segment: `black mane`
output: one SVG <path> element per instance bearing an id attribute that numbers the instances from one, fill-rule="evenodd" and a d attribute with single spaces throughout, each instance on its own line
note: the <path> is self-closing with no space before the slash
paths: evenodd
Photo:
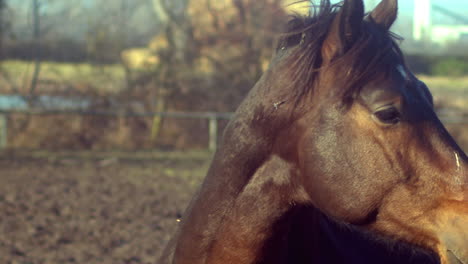
<path id="1" fill-rule="evenodd" d="M 321 69 L 322 65 L 321 49 L 333 20 L 341 7 L 343 3 L 331 4 L 329 0 L 321 0 L 319 4 L 312 4 L 309 16 L 293 15 L 278 42 L 276 49 L 276 56 L 282 56 L 286 51 L 289 55 L 284 58 L 284 76 L 288 76 L 289 89 L 294 91 L 296 102 L 308 93 L 314 90 L 314 81 Z M 351 99 L 359 92 L 362 85 L 368 82 L 379 72 L 384 72 L 398 64 L 405 66 L 404 60 L 398 43 L 402 38 L 388 30 L 382 28 L 374 22 L 367 13 L 364 18 L 362 33 L 355 43 L 330 65 L 343 64 L 349 65 L 350 72 L 346 75 L 348 87 L 343 87 L 343 100 Z"/>

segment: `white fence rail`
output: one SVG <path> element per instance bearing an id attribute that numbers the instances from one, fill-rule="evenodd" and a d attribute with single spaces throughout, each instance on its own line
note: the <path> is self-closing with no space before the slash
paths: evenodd
<path id="1" fill-rule="evenodd" d="M 99 111 L 53 110 L 30 110 L 26 111 L 22 110 L 4 111 L 0 111 L 0 149 L 5 149 L 8 145 L 8 116 L 14 114 L 35 115 L 42 116 L 63 115 L 86 116 L 123 117 L 125 118 L 138 117 L 154 117 L 158 116 L 167 118 L 186 119 L 204 119 L 208 120 L 208 130 L 209 136 L 208 149 L 212 151 L 216 150 L 217 146 L 218 132 L 218 124 L 219 120 L 230 120 L 234 113 L 229 112 L 155 112 L 146 112 L 142 113 L 130 112 L 104 111 Z"/>

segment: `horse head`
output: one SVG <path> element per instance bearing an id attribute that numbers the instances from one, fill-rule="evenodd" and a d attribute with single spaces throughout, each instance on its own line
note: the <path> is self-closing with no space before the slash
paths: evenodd
<path id="1" fill-rule="evenodd" d="M 417 79 L 406 66 L 395 35 L 389 31 L 397 16 L 397 0 L 383 0 L 370 14 L 364 14 L 363 0 L 347 0 L 338 6 L 323 0 L 313 16 L 293 18 L 280 41 L 271 66 L 247 96 L 224 132 L 222 143 L 215 155 L 204 183 L 187 210 L 178 233 L 165 255 L 167 259 L 172 258 L 174 263 L 289 263 L 292 257 L 289 244 L 294 242 L 288 236 L 292 229 L 291 223 L 297 223 L 297 208 L 308 206 L 314 208 L 333 220 L 354 226 L 385 239 L 400 241 L 437 253 L 442 263 L 468 263 L 468 193 L 467 156 L 456 144 L 435 114 L 431 95 L 425 84 Z M 304 226 L 308 221 L 300 221 Z"/>

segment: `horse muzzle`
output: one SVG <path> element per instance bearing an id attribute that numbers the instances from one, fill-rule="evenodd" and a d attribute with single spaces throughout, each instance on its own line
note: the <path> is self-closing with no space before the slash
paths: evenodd
<path id="1" fill-rule="evenodd" d="M 441 264 L 468 264 L 468 203 L 464 203 L 464 205 L 459 204 L 458 206 L 454 206 L 452 210 L 444 213 L 442 220 L 438 226 L 438 236 L 441 243 L 438 250 L 441 257 Z"/>
<path id="2" fill-rule="evenodd" d="M 467 261 L 463 261 L 458 258 L 452 251 L 448 250 L 447 251 L 447 255 L 448 263 L 451 264 L 465 264 L 466 262 Z"/>

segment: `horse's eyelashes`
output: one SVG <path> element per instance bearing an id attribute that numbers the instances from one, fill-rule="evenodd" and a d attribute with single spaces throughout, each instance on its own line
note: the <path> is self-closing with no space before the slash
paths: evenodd
<path id="1" fill-rule="evenodd" d="M 399 111 L 394 107 L 387 107 L 389 108 L 382 109 L 375 112 L 374 115 L 378 120 L 379 121 L 387 125 L 393 125 L 399 123 L 401 119 L 401 115 Z"/>

